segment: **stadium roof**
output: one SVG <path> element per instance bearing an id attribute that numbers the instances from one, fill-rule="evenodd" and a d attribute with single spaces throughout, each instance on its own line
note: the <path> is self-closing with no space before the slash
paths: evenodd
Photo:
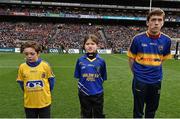
<path id="1" fill-rule="evenodd" d="M 71 2 L 76 3 L 74 2 L 78 3 L 82 3 L 86 2 L 86 3 L 90 2 L 91 4 L 91 2 L 98 3 L 105 3 L 114 2 L 115 4 L 119 2 L 119 1 L 122 2 L 127 2 L 131 3 L 136 2 L 148 2 L 151 0 L 95 0 L 97 1 L 93 0 L 20 0 L 23 1 L 39 1 L 46 2 L 44 1 L 53 2 Z M 157 1 L 172 2 L 180 2 L 180 0 L 153 0 L 151 1 L 157 2 Z"/>
<path id="2" fill-rule="evenodd" d="M 153 7 L 168 8 L 166 7 L 171 8 L 179 8 L 180 4 L 180 0 L 0 0 L 0 2 L 5 1 L 7 2 L 5 3 L 15 3 L 15 1 L 21 3 L 30 3 L 34 1 L 34 2 L 38 2 L 41 3 L 46 2 L 51 4 L 52 2 L 64 3 L 68 3 L 87 4 L 106 5 L 110 5 L 127 6 L 136 6 L 149 7 L 150 5 L 150 1 L 152 1 L 152 2 L 151 6 Z M 56 3 L 52 3 L 54 4 Z"/>
<path id="3" fill-rule="evenodd" d="M 137 6 L 135 5 L 140 6 L 149 6 L 150 0 L 34 0 L 36 1 L 40 1 L 44 2 L 42 1 L 55 2 L 64 2 L 68 3 L 66 2 L 73 3 L 84 3 L 89 4 L 87 3 L 92 4 L 102 4 L 117 5 L 124 5 Z M 160 6 L 160 7 L 164 5 L 164 6 L 171 5 L 177 8 L 180 8 L 177 6 L 180 6 L 180 5 L 177 5 L 180 4 L 180 0 L 152 0 L 152 5 L 159 6 Z M 178 4 L 177 3 L 178 1 Z"/>

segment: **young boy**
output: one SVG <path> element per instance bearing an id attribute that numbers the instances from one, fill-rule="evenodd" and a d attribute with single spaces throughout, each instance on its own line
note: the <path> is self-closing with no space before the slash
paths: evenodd
<path id="1" fill-rule="evenodd" d="M 41 49 L 40 45 L 35 42 L 26 42 L 22 47 L 21 51 L 22 51 L 25 56 L 26 62 L 21 64 L 19 67 L 17 79 L 17 81 L 20 85 L 24 93 L 24 105 L 26 116 L 26 118 L 50 118 L 51 95 L 51 93 L 52 89 L 53 90 L 55 78 L 50 67 L 48 63 L 39 58 L 39 54 L 40 56 Z"/>

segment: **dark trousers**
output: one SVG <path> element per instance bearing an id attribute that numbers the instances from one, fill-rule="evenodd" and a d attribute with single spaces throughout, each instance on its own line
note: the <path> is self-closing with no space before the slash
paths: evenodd
<path id="1" fill-rule="evenodd" d="M 25 108 L 26 118 L 50 118 L 50 104 L 49 106 L 42 108 Z"/>
<path id="2" fill-rule="evenodd" d="M 136 118 L 142 118 L 144 114 L 143 109 L 144 111 L 144 104 L 146 104 L 145 109 L 145 118 L 153 118 L 155 117 L 155 113 L 158 108 L 160 96 L 161 84 L 161 82 L 160 82 L 153 84 L 147 84 L 134 79 L 133 82 L 132 91 L 133 89 L 134 102 L 133 117 Z"/>
<path id="3" fill-rule="evenodd" d="M 105 118 L 105 115 L 103 113 L 103 109 L 104 97 L 103 93 L 95 95 L 89 96 L 84 95 L 83 93 L 79 92 L 79 97 L 81 108 L 81 117 L 84 118 Z"/>

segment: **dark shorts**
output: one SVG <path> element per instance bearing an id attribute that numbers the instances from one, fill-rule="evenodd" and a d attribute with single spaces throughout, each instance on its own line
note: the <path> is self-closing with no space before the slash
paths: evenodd
<path id="1" fill-rule="evenodd" d="M 26 118 L 50 118 L 50 106 L 51 108 L 50 104 L 49 106 L 42 108 L 25 108 Z"/>
<path id="2" fill-rule="evenodd" d="M 105 118 L 105 115 L 103 113 L 103 108 L 104 98 L 104 94 L 102 93 L 94 95 L 88 96 L 85 95 L 81 93 L 79 93 L 79 97 L 81 108 L 81 117 L 84 118 Z"/>

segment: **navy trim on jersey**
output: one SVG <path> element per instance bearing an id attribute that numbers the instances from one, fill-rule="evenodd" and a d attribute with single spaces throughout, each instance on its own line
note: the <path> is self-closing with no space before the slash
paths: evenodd
<path id="1" fill-rule="evenodd" d="M 48 81 L 50 86 L 50 90 L 51 92 L 54 88 L 55 81 L 55 77 L 50 77 L 49 79 L 48 77 Z"/>
<path id="2" fill-rule="evenodd" d="M 27 65 L 31 67 L 35 67 L 39 65 L 41 63 L 42 59 L 39 58 L 36 62 L 26 62 Z"/>

